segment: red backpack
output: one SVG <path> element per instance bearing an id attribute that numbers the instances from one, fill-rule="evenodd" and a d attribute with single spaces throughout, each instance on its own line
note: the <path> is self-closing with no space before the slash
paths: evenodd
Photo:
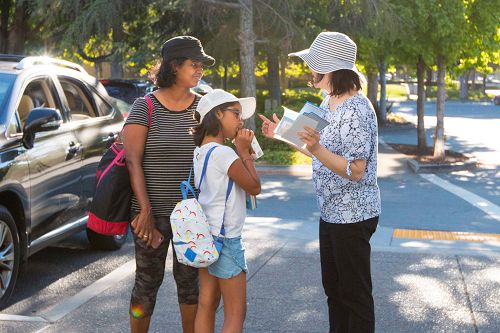
<path id="1" fill-rule="evenodd" d="M 89 208 L 87 226 L 90 229 L 99 234 L 112 236 L 125 234 L 130 220 L 131 201 L 132 191 L 130 183 L 129 175 L 125 159 L 123 143 L 117 139 L 102 157 L 97 168 L 96 175 L 96 186 L 94 196 Z M 153 106 L 151 98 L 147 95 L 144 97 L 148 104 L 149 118 L 149 125 L 151 125 Z"/>

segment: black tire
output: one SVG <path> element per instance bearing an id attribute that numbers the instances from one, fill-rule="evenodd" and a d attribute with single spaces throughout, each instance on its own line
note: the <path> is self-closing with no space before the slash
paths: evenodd
<path id="1" fill-rule="evenodd" d="M 8 301 L 13 291 L 18 277 L 21 260 L 21 255 L 19 237 L 18 231 L 13 218 L 10 212 L 5 207 L 0 205 L 0 309 L 3 309 L 8 303 Z"/>
<path id="2" fill-rule="evenodd" d="M 86 229 L 89 242 L 94 249 L 115 251 L 120 249 L 126 241 L 129 227 L 127 227 L 126 233 L 122 235 L 110 236 L 103 235 L 99 234 L 88 228 Z"/>

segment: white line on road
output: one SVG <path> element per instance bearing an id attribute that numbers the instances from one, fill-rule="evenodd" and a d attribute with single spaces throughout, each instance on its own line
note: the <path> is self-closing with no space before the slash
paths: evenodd
<path id="1" fill-rule="evenodd" d="M 109 288 L 117 285 L 117 283 L 136 271 L 135 270 L 135 260 L 131 260 L 126 263 L 82 290 L 80 292 L 58 304 L 42 316 L 50 322 L 55 322 L 62 318 L 80 306 Z"/>
<path id="2" fill-rule="evenodd" d="M 41 317 L 35 316 L 11 315 L 13 314 L 0 314 L 0 321 L 13 321 L 32 322 L 47 322 L 47 320 Z"/>
<path id="3" fill-rule="evenodd" d="M 500 221 L 500 207 L 489 201 L 473 193 L 468 191 L 445 180 L 433 174 L 418 174 L 423 178 L 458 196 L 486 213 L 495 220 Z"/>

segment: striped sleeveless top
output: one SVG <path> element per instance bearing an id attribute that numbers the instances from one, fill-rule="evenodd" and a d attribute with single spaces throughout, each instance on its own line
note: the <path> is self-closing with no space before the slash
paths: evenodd
<path id="1" fill-rule="evenodd" d="M 157 98 L 151 94 L 151 99 L 153 103 L 152 119 L 145 145 L 143 160 L 143 167 L 148 195 L 154 216 L 169 216 L 178 201 L 182 200 L 180 189 L 180 182 L 187 179 L 192 165 L 193 152 L 195 147 L 192 135 L 189 133 L 189 129 L 194 128 L 197 124 L 194 118 L 196 107 L 201 96 L 197 95 L 191 105 L 183 111 L 171 111 L 161 104 Z M 149 127 L 149 121 L 148 104 L 144 98 L 138 98 L 133 104 L 125 125 L 130 124 L 137 124 Z M 134 195 L 132 195 L 132 210 L 137 211 L 141 210 Z"/>

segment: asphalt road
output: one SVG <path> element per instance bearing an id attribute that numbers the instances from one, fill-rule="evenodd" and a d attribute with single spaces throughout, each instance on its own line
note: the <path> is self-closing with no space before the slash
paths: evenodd
<path id="1" fill-rule="evenodd" d="M 382 244 L 384 230 L 399 228 L 500 233 L 500 220 L 457 194 L 436 185 L 421 176 L 411 173 L 405 163 L 404 157 L 380 145 L 379 182 L 382 195 L 382 214 L 374 245 L 373 268 L 378 332 L 420 332 L 447 331 L 498 332 L 500 328 L 498 295 L 500 291 L 498 248 L 494 257 L 482 256 L 480 250 L 464 256 L 452 252 L 458 248 L 467 253 L 469 243 L 456 243 L 454 250 L 441 250 L 446 244 L 428 242 L 426 246 L 435 249 L 433 253 L 418 253 L 421 249 L 399 246 L 391 248 Z M 318 272 L 317 225 L 319 219 L 310 176 L 264 175 L 258 209 L 250 213 L 245 230 L 247 237 L 249 265 L 249 312 L 246 327 L 248 332 L 321 332 L 327 330 L 326 309 Z M 128 264 L 133 258 L 133 247 L 130 239 L 121 251 L 113 252 L 90 250 L 84 233 L 80 233 L 55 246 L 41 251 L 31 257 L 18 282 L 10 307 L 0 311 L 0 332 L 86 332 L 99 331 L 122 332 L 128 330 L 127 309 L 133 277 L 130 267 L 121 281 L 83 303 L 54 324 L 32 320 L 46 315 L 72 297 L 115 270 Z M 469 172 L 438 174 L 439 178 L 489 202 L 497 209 L 500 204 L 500 141 L 498 135 L 500 107 L 478 104 L 447 103 L 445 126 L 450 147 L 458 151 L 471 149 L 488 167 Z M 171 276 L 167 273 L 152 332 L 178 332 L 178 316 Z M 416 143 L 416 131 L 410 128 L 398 129 L 381 129 L 381 137 L 387 142 Z M 414 115 L 414 103 L 399 103 L 394 109 L 411 120 Z M 426 109 L 428 133 L 432 133 L 433 103 L 427 103 Z M 13 320 L 11 316 L 23 316 Z"/>

